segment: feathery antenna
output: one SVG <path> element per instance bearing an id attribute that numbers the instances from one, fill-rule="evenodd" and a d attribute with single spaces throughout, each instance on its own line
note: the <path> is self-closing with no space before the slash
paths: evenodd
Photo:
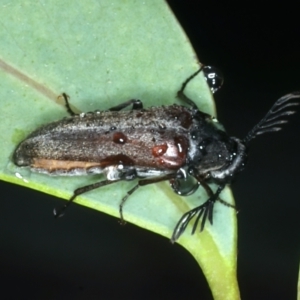
<path id="1" fill-rule="evenodd" d="M 298 92 L 291 93 L 284 96 L 277 100 L 265 116 L 247 135 L 243 140 L 246 145 L 253 139 L 257 136 L 269 132 L 273 132 L 281 130 L 282 124 L 287 123 L 288 120 L 280 118 L 294 114 L 295 112 L 294 110 L 290 110 L 290 106 L 291 107 L 299 105 L 299 101 L 290 101 L 291 99 L 300 98 L 300 91 L 296 91 Z"/>

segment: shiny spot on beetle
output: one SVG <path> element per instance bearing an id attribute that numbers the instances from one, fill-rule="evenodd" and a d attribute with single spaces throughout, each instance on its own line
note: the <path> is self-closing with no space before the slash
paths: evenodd
<path id="1" fill-rule="evenodd" d="M 188 148 L 188 144 L 186 140 L 182 137 L 178 136 L 180 137 L 175 137 L 174 140 L 176 146 L 178 151 L 178 156 L 182 158 L 185 157 L 185 153 L 187 152 Z"/>
<path id="2" fill-rule="evenodd" d="M 123 170 L 124 169 L 124 165 L 123 164 L 119 164 L 117 167 L 118 170 Z"/>
<path id="3" fill-rule="evenodd" d="M 159 164 L 164 165 L 165 165 L 166 162 L 164 161 L 166 160 L 160 159 L 158 161 Z"/>
<path id="4" fill-rule="evenodd" d="M 158 145 L 153 147 L 152 150 L 152 155 L 156 157 L 159 157 L 165 154 L 168 149 L 168 146 L 165 144 L 161 145 Z"/>
<path id="5" fill-rule="evenodd" d="M 117 143 L 118 144 L 125 144 L 127 141 L 127 136 L 125 135 L 121 132 L 115 132 L 113 135 L 113 142 Z"/>

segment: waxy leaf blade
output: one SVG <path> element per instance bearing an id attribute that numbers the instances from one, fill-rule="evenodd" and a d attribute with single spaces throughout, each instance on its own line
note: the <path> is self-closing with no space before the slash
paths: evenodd
<path id="1" fill-rule="evenodd" d="M 0 70 L 1 82 L 1 115 L 5 116 L 0 123 L 1 136 L 0 179 L 38 190 L 68 200 L 75 189 L 99 180 L 99 177 L 54 177 L 33 173 L 15 167 L 11 160 L 12 154 L 17 145 L 32 131 L 42 125 L 68 115 L 59 96 L 63 92 L 68 93 L 72 105 L 79 111 L 103 110 L 133 98 L 142 100 L 145 107 L 180 103 L 175 97 L 177 91 L 184 80 L 199 67 L 195 55 L 187 38 L 166 4 L 162 1 L 141 1 L 135 0 L 125 1 L 48 1 L 42 0 L 37 2 L 29 1 L 25 2 L 13 1 L 6 5 L 1 5 L 0 16 L 2 26 L 0 30 L 1 42 Z M 215 299 L 240 299 L 236 277 L 236 214 L 234 210 L 217 203 L 215 207 L 214 222 L 213 226 L 208 225 L 202 233 L 198 232 L 191 236 L 192 225 L 189 226 L 178 242 L 190 251 L 200 265 L 208 281 Z M 171 190 L 169 183 L 165 182 L 141 188 L 130 197 L 124 208 L 124 217 L 128 221 L 169 238 L 181 215 L 208 197 L 201 188 L 191 197 L 180 197 Z M 79 197 L 76 202 L 118 217 L 118 206 L 122 198 L 136 182 L 122 182 L 90 192 Z M 215 116 L 214 103 L 202 73 L 188 85 L 187 94 L 196 102 L 200 110 Z M 223 200 L 232 203 L 233 199 L 228 188 L 221 195 Z"/>

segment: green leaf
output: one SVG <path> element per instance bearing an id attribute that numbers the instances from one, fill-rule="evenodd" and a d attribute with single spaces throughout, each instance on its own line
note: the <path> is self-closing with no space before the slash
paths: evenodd
<path id="1" fill-rule="evenodd" d="M 121 1 L 60 1 L 56 0 L 51 1 L 11 1 L 0 9 L 1 26 L 1 57 L 0 62 L 1 90 L 1 114 L 2 118 L 0 126 L 2 138 L 0 164 L 0 179 L 25 186 L 69 200 L 74 189 L 100 180 L 98 176 L 82 177 L 55 177 L 34 173 L 14 166 L 10 158 L 15 148 L 29 133 L 43 124 L 60 119 L 67 114 L 59 95 L 64 92 L 70 96 L 72 105 L 80 111 L 92 111 L 98 109 L 105 109 L 133 98 L 142 100 L 145 106 L 179 103 L 175 96 L 182 82 L 198 68 L 196 57 L 187 38 L 166 4 L 161 0 L 146 1 L 133 0 Z M 240 299 L 236 277 L 236 214 L 234 210 L 216 202 L 214 213 L 214 225 L 208 225 L 204 231 L 191 236 L 191 224 L 178 242 L 193 255 L 201 267 L 208 281 L 215 299 Z M 169 238 L 182 214 L 208 198 L 202 189 L 190 197 L 180 197 L 171 190 L 168 183 L 164 182 L 141 188 L 129 198 L 124 208 L 124 217 L 128 221 Z M 122 198 L 136 182 L 122 182 L 86 193 L 76 199 L 78 203 L 118 217 L 118 206 Z M 187 93 L 197 104 L 202 111 L 215 115 L 214 106 L 210 92 L 202 73 L 189 84 Z M 228 188 L 220 195 L 223 200 L 233 204 L 233 198 Z"/>

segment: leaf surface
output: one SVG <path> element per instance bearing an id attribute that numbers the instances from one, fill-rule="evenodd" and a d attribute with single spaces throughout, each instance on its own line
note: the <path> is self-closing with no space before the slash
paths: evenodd
<path id="1" fill-rule="evenodd" d="M 34 173 L 14 166 L 11 160 L 14 149 L 28 134 L 42 125 L 57 120 L 68 115 L 59 96 L 64 92 L 69 95 L 72 106 L 81 111 L 104 110 L 130 99 L 142 99 L 144 107 L 180 103 L 175 96 L 183 81 L 198 68 L 196 56 L 188 40 L 167 5 L 162 1 L 140 1 L 136 0 L 120 1 L 60 1 L 56 0 L 51 1 L 11 1 L 0 9 L 0 34 L 1 38 L 0 65 L 1 86 L 0 90 L 1 114 L 0 130 L 2 138 L 0 164 L 0 179 L 38 190 L 68 200 L 75 189 L 100 180 L 99 176 L 79 177 L 55 177 Z M 204 231 L 191 236 L 191 226 L 189 226 L 178 242 L 192 254 L 200 265 L 208 281 L 215 299 L 240 299 L 236 277 L 236 212 L 216 202 L 213 226 L 208 225 Z M 166 181 L 141 188 L 129 198 L 124 208 L 124 217 L 130 222 L 169 238 L 182 214 L 206 200 L 207 196 L 201 188 L 190 197 L 180 197 L 173 192 Z M 117 217 L 120 200 L 136 182 L 122 182 L 86 193 L 77 198 L 76 202 Z M 187 93 L 197 104 L 200 110 L 215 116 L 214 102 L 202 73 L 188 85 Z M 233 198 L 228 188 L 220 195 L 223 200 L 233 204 Z M 71 207 L 68 213 L 72 213 Z"/>

